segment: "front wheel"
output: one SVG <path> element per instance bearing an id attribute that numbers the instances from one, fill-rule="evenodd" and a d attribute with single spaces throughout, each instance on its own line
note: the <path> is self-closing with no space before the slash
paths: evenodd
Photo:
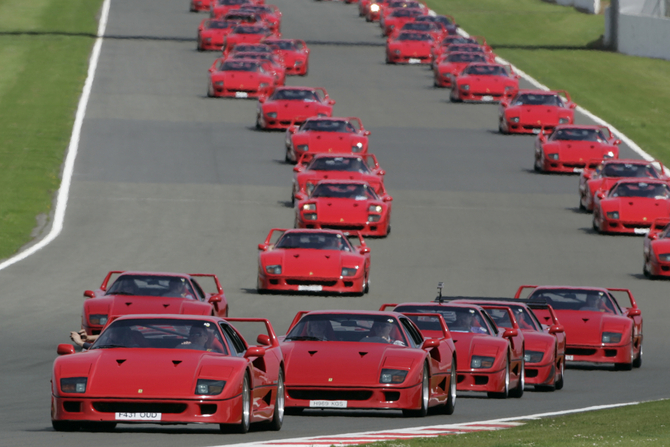
<path id="1" fill-rule="evenodd" d="M 283 372 L 281 369 L 278 376 L 275 404 L 272 421 L 270 423 L 270 429 L 276 431 L 280 430 L 283 424 L 283 421 L 285 409 L 284 407 L 285 401 L 285 392 L 284 385 Z"/>
<path id="2" fill-rule="evenodd" d="M 407 417 L 425 417 L 428 411 L 429 395 L 430 390 L 429 387 L 429 380 L 428 371 L 426 366 L 424 366 L 422 382 L 421 383 L 420 409 L 416 410 L 403 409 L 403 415 Z"/>
<path id="3" fill-rule="evenodd" d="M 635 361 L 634 354 L 634 340 L 631 340 L 630 351 L 630 362 L 622 363 L 615 363 L 615 366 L 614 364 L 616 370 L 620 370 L 627 371 L 632 370 L 634 361 Z"/>
<path id="4" fill-rule="evenodd" d="M 522 357 L 520 368 L 520 374 L 519 380 L 517 385 L 514 389 L 509 391 L 509 396 L 515 398 L 520 398 L 524 395 L 525 381 L 525 359 Z"/>
<path id="5" fill-rule="evenodd" d="M 248 432 L 250 427 L 251 411 L 251 405 L 249 376 L 245 373 L 242 388 L 242 404 L 241 419 L 240 423 L 232 426 L 225 424 L 220 424 L 220 430 L 223 432 L 235 431 L 234 432 L 243 434 Z"/>
<path id="6" fill-rule="evenodd" d="M 452 361 L 452 367 L 450 376 L 449 391 L 448 399 L 443 408 L 443 413 L 449 415 L 453 414 L 455 407 L 456 400 L 457 394 L 457 377 L 456 368 L 457 370 L 456 358 L 454 357 Z"/>
<path id="7" fill-rule="evenodd" d="M 564 384 L 564 377 L 565 363 L 565 359 L 563 358 L 560 363 L 559 370 L 559 376 L 556 381 L 555 384 L 555 388 L 556 390 L 560 390 L 563 388 Z"/>
<path id="8" fill-rule="evenodd" d="M 509 395 L 510 375 L 510 371 L 509 358 L 508 356 L 505 368 L 505 373 L 503 391 L 499 392 L 488 392 L 487 394 L 489 398 L 506 399 Z"/>

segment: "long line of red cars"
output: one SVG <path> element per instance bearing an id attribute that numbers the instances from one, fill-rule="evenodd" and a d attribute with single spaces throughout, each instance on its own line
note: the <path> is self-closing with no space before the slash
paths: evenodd
<path id="1" fill-rule="evenodd" d="M 286 413 L 297 414 L 308 408 L 401 409 L 406 416 L 425 416 L 431 407 L 447 415 L 454 412 L 457 391 L 485 391 L 490 398 L 522 397 L 527 384 L 545 392 L 563 389 L 566 361 L 614 364 L 618 370 L 642 366 L 642 315 L 630 290 L 555 286 L 521 286 L 513 298 L 443 297 L 441 283 L 435 301 L 386 304 L 377 311 L 299 311 L 284 337 L 278 337 L 267 318 L 229 318 L 229 308 L 222 286 L 214 274 L 111 271 L 97 290 L 86 290 L 81 323 L 86 351 L 76 354 L 72 345 L 59 345 L 52 378 L 52 420 L 55 430 L 111 430 L 119 423 L 218 423 L 223 431 L 248 432 L 251 423 L 262 423 L 278 431 Z M 276 292 L 362 295 L 370 289 L 371 255 L 363 236 L 387 236 L 390 232 L 391 199 L 384 187 L 385 172 L 368 148 L 369 134 L 358 117 L 332 117 L 334 103 L 324 87 L 283 87 L 285 75 L 307 75 L 309 50 L 303 40 L 281 38 L 281 11 L 261 0 L 191 0 L 190 10 L 211 12 L 199 27 L 197 49 L 223 52 L 210 68 L 209 97 L 258 98 L 256 127 L 266 130 L 285 130 L 285 160 L 295 164 L 291 193 L 295 216 L 295 229 L 272 229 L 259 247 L 257 292 Z M 424 4 L 411 0 L 360 0 L 359 11 L 369 22 L 379 20 L 387 43 L 387 63 L 432 63 L 437 87 L 451 87 L 452 101 L 501 101 L 501 132 L 537 132 L 542 154 L 564 130 L 606 132 L 605 127 L 571 126 L 573 106 L 566 93 L 518 90 L 518 78 L 510 68 L 495 63 L 495 56 L 483 38 L 461 38 L 453 17 L 431 15 Z M 598 170 L 585 169 L 583 207 L 598 206 L 607 199 L 596 194 L 592 202 L 586 191 L 603 189 L 615 155 Z M 657 251 L 653 243 L 665 238 L 667 220 L 656 220 L 645 244 L 645 253 Z M 261 325 L 255 346 L 248 343 L 235 326 Z M 623 168 L 651 169 L 649 164 L 632 161 Z M 649 273 L 664 271 L 664 265 L 649 262 Z M 608 148 L 615 154 L 617 140 L 608 132 Z M 543 170 L 548 162 L 540 155 L 535 166 Z M 644 180 L 645 185 L 665 185 L 664 180 Z M 641 188 L 641 181 L 614 184 Z M 556 129 L 547 139 L 547 128 Z"/>

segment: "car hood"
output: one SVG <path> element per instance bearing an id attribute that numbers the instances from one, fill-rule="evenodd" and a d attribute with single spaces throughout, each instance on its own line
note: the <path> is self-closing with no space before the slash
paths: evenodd
<path id="1" fill-rule="evenodd" d="M 278 113 L 278 119 L 297 117 L 300 116 L 309 117 L 317 114 L 322 105 L 315 101 L 283 100 L 278 100 L 276 101 L 269 101 L 264 104 L 263 108 L 265 113 L 273 111 Z"/>
<path id="2" fill-rule="evenodd" d="M 299 139 L 300 144 L 308 144 L 311 150 L 316 148 L 330 152 L 340 152 L 347 153 L 351 152 L 351 147 L 359 135 L 341 132 L 320 132 L 310 131 L 299 134 L 296 134 L 296 144 Z"/>
<path id="3" fill-rule="evenodd" d="M 356 222 L 357 223 L 368 221 L 368 208 L 372 205 L 380 205 L 385 208 L 382 202 L 374 200 L 361 200 L 359 201 L 351 199 L 333 198 L 317 198 L 317 214 L 320 221 L 348 223 Z"/>
<path id="4" fill-rule="evenodd" d="M 619 332 L 624 333 L 626 329 L 630 327 L 633 322 L 629 318 L 612 314 L 594 311 L 568 310 L 555 310 L 558 318 L 565 329 L 566 340 L 569 345 L 593 344 L 600 345 L 602 340 L 602 332 L 606 331 L 611 332 Z M 630 332 L 628 332 L 628 337 L 630 337 Z"/>
<path id="5" fill-rule="evenodd" d="M 363 264 L 362 256 L 348 252 L 333 250 L 301 249 L 280 249 L 264 253 L 262 261 L 264 266 L 271 265 L 282 265 L 282 276 L 309 277 L 340 277 L 342 266 L 351 267 Z"/>
<path id="6" fill-rule="evenodd" d="M 257 87 L 260 81 L 260 76 L 255 72 L 232 71 L 230 72 L 221 72 L 225 88 L 242 88 L 243 86 L 250 87 Z"/>
<path id="7" fill-rule="evenodd" d="M 380 374 L 382 368 L 402 369 L 408 370 L 421 361 L 414 352 L 405 347 L 390 344 L 355 342 L 323 341 L 289 341 L 282 343 L 281 347 L 285 360 L 287 385 L 334 386 L 368 386 L 379 385 Z"/>
<path id="8" fill-rule="evenodd" d="M 540 106 L 524 105 L 513 107 L 508 109 L 508 113 L 512 116 L 518 116 L 521 122 L 528 122 L 542 124 L 554 124 L 558 122 L 559 117 L 567 116 L 571 115 L 571 110 L 559 107 L 549 106 Z"/>
<path id="9" fill-rule="evenodd" d="M 604 145 L 598 142 L 586 141 L 563 141 L 561 142 L 552 142 L 544 144 L 543 149 L 546 153 L 559 153 L 560 157 L 559 160 L 576 160 L 587 161 L 592 158 L 598 158 L 610 151 L 616 151 L 614 147 L 608 145 Z"/>
<path id="10" fill-rule="evenodd" d="M 130 296 L 119 295 L 117 296 L 107 296 L 103 298 L 97 298 L 87 301 L 89 313 L 97 313 L 106 314 L 112 316 L 119 316 L 133 314 L 180 314 L 207 315 L 211 313 L 211 306 L 208 304 L 179 297 Z"/>
<path id="11" fill-rule="evenodd" d="M 494 365 L 494 369 L 498 369 L 503 356 L 500 354 L 505 352 L 508 346 L 508 341 L 488 335 L 453 331 L 451 333 L 456 349 L 458 370 L 469 370 L 471 362 L 472 355 L 489 356 L 497 359 Z"/>
<path id="12" fill-rule="evenodd" d="M 620 220 L 643 220 L 647 221 L 651 224 L 655 218 L 667 216 L 670 212 L 670 200 L 664 199 L 622 197 L 601 200 L 601 204 L 603 211 L 609 211 L 618 210 Z"/>
<path id="13" fill-rule="evenodd" d="M 505 87 L 515 85 L 514 80 L 500 76 L 468 76 L 459 78 L 458 81 L 459 85 L 465 84 L 469 85 L 471 90 L 478 92 L 484 91 L 488 93 L 490 92 L 495 93 L 504 93 Z"/>

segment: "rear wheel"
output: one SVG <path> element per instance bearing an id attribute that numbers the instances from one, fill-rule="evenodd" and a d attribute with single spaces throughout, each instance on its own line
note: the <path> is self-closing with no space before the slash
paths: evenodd
<path id="1" fill-rule="evenodd" d="M 503 391 L 499 392 L 487 392 L 488 397 L 493 398 L 502 399 L 506 399 L 509 395 L 510 373 L 509 358 L 508 356 L 505 368 L 505 375 L 504 382 Z"/>
<path id="2" fill-rule="evenodd" d="M 453 414 L 455 407 L 457 392 L 456 385 L 457 387 L 457 375 L 456 371 L 457 365 L 455 356 L 452 361 L 452 368 L 450 376 L 449 391 L 448 399 L 443 408 L 443 413 L 449 415 Z"/>
<path id="3" fill-rule="evenodd" d="M 285 393 L 283 376 L 283 372 L 281 369 L 278 377 L 277 386 L 275 404 L 272 421 L 270 423 L 270 428 L 276 431 L 280 430 L 283 424 L 284 413 L 285 411 L 284 407 L 285 401 Z"/>
<path id="4" fill-rule="evenodd" d="M 517 385 L 514 389 L 509 391 L 509 396 L 514 398 L 518 398 L 522 397 L 524 393 L 525 383 L 525 360 L 522 356 L 520 367 L 519 381 Z"/>
<path id="5" fill-rule="evenodd" d="M 416 410 L 403 409 L 403 415 L 407 417 L 425 417 L 428 411 L 429 395 L 430 392 L 428 370 L 426 366 L 424 366 L 422 382 L 421 388 L 420 405 L 420 409 Z"/>

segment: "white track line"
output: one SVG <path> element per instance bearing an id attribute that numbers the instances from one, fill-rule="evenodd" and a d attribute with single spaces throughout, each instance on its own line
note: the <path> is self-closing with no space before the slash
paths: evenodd
<path id="1" fill-rule="evenodd" d="M 578 105 L 575 110 L 581 113 L 600 125 L 607 126 L 614 133 L 634 151 L 644 159 L 648 161 L 655 160 L 652 156 L 645 151 L 631 139 L 617 129 L 611 124 Z M 512 66 L 515 72 L 519 74 L 524 79 L 539 89 L 547 91 L 552 90 L 541 83 L 503 58 L 496 57 L 496 61 L 501 64 Z M 458 28 L 457 32 L 464 37 L 470 37 L 469 33 L 468 33 L 461 28 Z"/>
<path id="2" fill-rule="evenodd" d="M 51 229 L 44 239 L 15 256 L 8 259 L 0 264 L 0 271 L 32 255 L 52 242 L 62 231 L 76 157 L 78 151 L 82 127 L 94 80 L 110 9 L 110 0 L 105 0 L 102 7 L 97 36 L 89 62 L 88 74 L 78 106 L 70 141 L 64 165 L 61 185 L 58 191 L 53 223 Z"/>
<path id="3" fill-rule="evenodd" d="M 343 445 L 355 445 L 383 440 L 406 440 L 421 437 L 434 437 L 467 433 L 477 431 L 489 431 L 515 427 L 521 425 L 518 421 L 537 419 L 614 408 L 639 404 L 639 402 L 630 402 L 617 404 L 594 406 L 584 408 L 500 419 L 453 424 L 417 427 L 369 432 L 352 433 L 327 436 L 320 436 L 262 441 L 234 444 L 224 444 L 212 447 L 293 447 Z"/>

